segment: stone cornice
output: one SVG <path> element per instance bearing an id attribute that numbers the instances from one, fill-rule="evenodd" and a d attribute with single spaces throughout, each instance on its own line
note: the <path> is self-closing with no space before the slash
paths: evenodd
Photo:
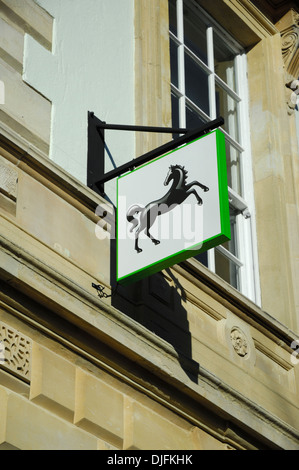
<path id="1" fill-rule="evenodd" d="M 297 3 L 296 0 L 251 0 L 254 5 L 266 16 L 274 23 L 275 23 L 292 8 L 296 8 Z"/>
<path id="2" fill-rule="evenodd" d="M 209 13 L 230 33 L 246 48 L 249 48 L 253 46 L 263 39 L 278 33 L 278 31 L 274 24 L 249 0 L 215 0 L 212 2 L 209 0 L 195 0 L 201 6 Z"/>
<path id="3" fill-rule="evenodd" d="M 246 17 L 252 26 L 253 29 L 259 30 L 260 34 L 266 37 L 270 34 L 271 35 L 276 34 L 277 30 L 275 26 L 250 0 L 223 0 L 227 3 L 231 4 L 235 9 L 239 11 L 242 16 Z"/>

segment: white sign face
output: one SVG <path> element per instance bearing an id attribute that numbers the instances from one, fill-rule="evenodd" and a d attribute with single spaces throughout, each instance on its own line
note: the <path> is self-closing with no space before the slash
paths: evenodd
<path id="1" fill-rule="evenodd" d="M 117 281 L 124 284 L 140 279 L 200 253 L 229 239 L 230 232 L 227 181 L 224 136 L 221 131 L 216 130 L 157 159 L 123 176 L 118 179 L 117 210 Z"/>

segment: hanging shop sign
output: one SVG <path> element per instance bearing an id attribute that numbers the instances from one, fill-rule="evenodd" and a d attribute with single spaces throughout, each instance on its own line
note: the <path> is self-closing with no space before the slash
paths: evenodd
<path id="1" fill-rule="evenodd" d="M 201 253 L 230 239 L 229 205 L 224 134 L 217 129 L 118 178 L 117 183 L 117 226 L 116 230 L 117 246 L 117 280 L 121 285 L 133 282 Z"/>

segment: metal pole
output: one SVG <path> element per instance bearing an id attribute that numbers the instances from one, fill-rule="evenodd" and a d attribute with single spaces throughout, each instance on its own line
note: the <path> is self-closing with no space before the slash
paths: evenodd
<path id="1" fill-rule="evenodd" d="M 101 122 L 103 123 L 97 125 L 98 130 L 99 129 L 117 130 L 132 131 L 151 132 L 160 133 L 166 133 L 179 134 L 183 134 L 188 132 L 188 129 L 184 128 L 167 128 L 163 127 L 147 126 L 124 125 L 114 124 L 108 124 L 104 122 Z"/>
<path id="2" fill-rule="evenodd" d="M 168 152 L 205 134 L 212 130 L 217 128 L 224 124 L 224 119 L 220 117 L 208 123 L 207 123 L 199 128 L 191 131 L 187 131 L 185 135 L 180 137 L 157 148 L 135 159 L 133 159 L 127 163 L 122 165 L 115 169 L 108 172 L 101 178 L 96 182 L 96 186 L 102 188 L 104 183 L 109 181 L 119 176 L 124 173 L 144 164 L 153 159 Z"/>

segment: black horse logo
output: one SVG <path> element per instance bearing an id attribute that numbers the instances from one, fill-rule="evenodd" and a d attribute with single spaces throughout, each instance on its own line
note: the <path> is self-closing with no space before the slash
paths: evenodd
<path id="1" fill-rule="evenodd" d="M 144 207 L 136 204 L 130 207 L 126 214 L 128 222 L 132 223 L 131 233 L 135 228 L 135 250 L 139 253 L 143 251 L 138 244 L 140 234 L 143 230 L 156 246 L 160 241 L 156 239 L 150 234 L 149 230 L 155 221 L 157 217 L 168 212 L 178 205 L 184 202 L 186 198 L 192 194 L 196 197 L 198 205 L 202 205 L 203 201 L 193 186 L 198 186 L 206 192 L 210 189 L 208 187 L 196 181 L 186 184 L 187 174 L 188 173 L 185 168 L 179 165 L 171 165 L 163 185 L 166 186 L 173 180 L 173 184 L 167 193 L 161 198 L 149 203 Z M 135 215 L 140 214 L 139 220 Z"/>

